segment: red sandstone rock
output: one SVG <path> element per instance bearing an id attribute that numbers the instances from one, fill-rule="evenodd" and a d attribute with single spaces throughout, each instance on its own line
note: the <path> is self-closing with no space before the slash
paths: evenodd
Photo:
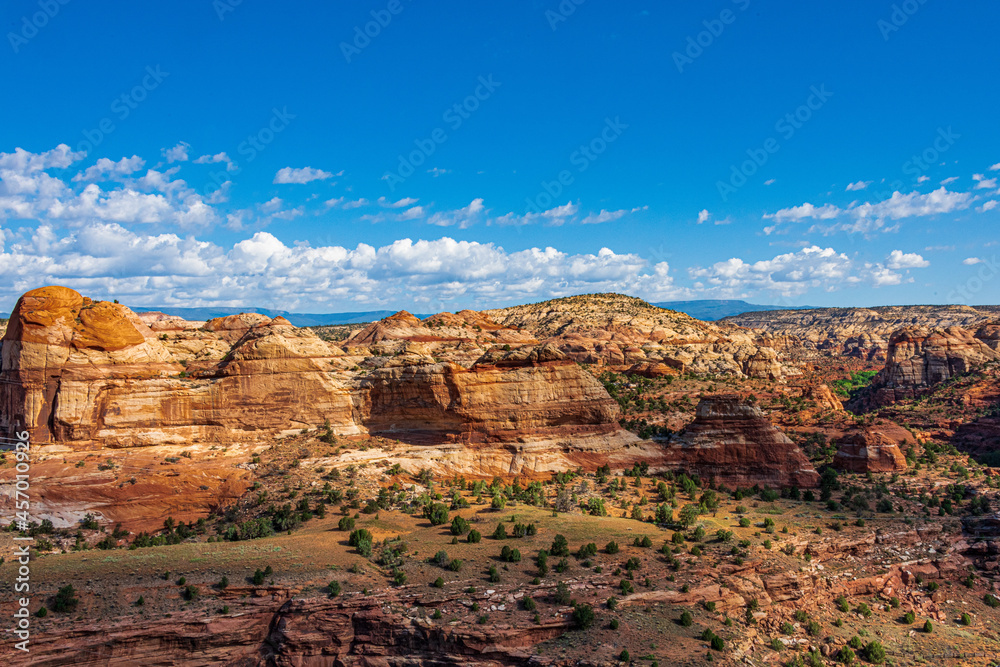
<path id="1" fill-rule="evenodd" d="M 770 423 L 759 407 L 735 395 L 719 395 L 702 399 L 697 407 L 695 420 L 670 442 L 665 457 L 667 467 L 697 474 L 708 481 L 734 487 L 750 487 L 756 485 L 778 488 L 796 486 L 803 488 L 818 486 L 819 476 L 803 452 L 783 433 Z"/>
<path id="2" fill-rule="evenodd" d="M 907 468 L 906 461 L 896 442 L 880 432 L 870 430 L 845 437 L 838 442 L 838 449 L 833 462 L 834 466 L 842 470 L 858 473 L 877 472 L 893 472 Z"/>

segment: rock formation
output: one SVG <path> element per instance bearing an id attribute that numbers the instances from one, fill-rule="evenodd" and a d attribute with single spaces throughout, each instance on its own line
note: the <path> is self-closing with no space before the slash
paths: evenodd
<path id="1" fill-rule="evenodd" d="M 664 456 L 667 467 L 697 475 L 714 483 L 724 484 L 730 488 L 760 486 L 782 488 L 795 486 L 803 488 L 818 486 L 819 476 L 801 449 L 776 427 L 772 425 L 759 407 L 736 395 L 717 395 L 702 399 L 697 406 L 695 420 L 670 441 Z"/>
<path id="2" fill-rule="evenodd" d="M 682 372 L 719 373 L 762 378 L 776 378 L 793 371 L 781 364 L 768 339 L 730 324 L 722 325 L 700 321 L 682 313 L 656 307 L 639 299 L 616 294 L 594 294 L 552 300 L 540 303 L 488 311 L 483 313 L 499 324 L 529 332 L 537 339 L 555 345 L 570 358 L 581 363 L 624 368 L 640 364 L 661 364 L 678 369 Z"/>
<path id="3" fill-rule="evenodd" d="M 853 410 L 868 410 L 922 395 L 934 385 L 974 369 L 987 362 L 1000 360 L 1000 352 L 994 349 L 996 342 L 995 327 L 981 327 L 975 331 L 959 327 L 950 327 L 939 331 L 916 327 L 907 327 L 896 332 L 890 337 L 885 367 L 876 377 L 867 391 L 861 394 L 850 406 Z"/>
<path id="4" fill-rule="evenodd" d="M 578 464 L 591 464 L 587 456 L 607 457 L 638 438 L 618 427 L 619 409 L 597 380 L 552 346 L 526 346 L 482 354 L 468 366 L 432 357 L 422 341 L 390 341 L 395 353 L 378 355 L 357 344 L 343 350 L 280 318 L 243 314 L 214 319 L 197 328 L 175 318 L 147 317 L 156 331 L 123 305 L 91 301 L 66 288 L 48 287 L 29 292 L 19 300 L 3 343 L 3 361 L 0 372 L 0 429 L 27 428 L 36 443 L 56 441 L 75 447 L 129 447 L 167 444 L 259 442 L 275 435 L 328 424 L 336 435 L 380 434 L 415 445 L 459 443 L 484 448 L 495 447 L 511 473 L 547 468 L 546 455 L 564 465 L 565 451 L 577 452 L 582 457 Z M 420 320 L 403 313 L 365 329 L 353 342 L 380 345 L 388 340 L 383 334 L 400 326 L 421 328 Z M 531 338 L 493 323 L 493 331 L 504 331 L 522 342 Z M 476 313 L 464 315 L 482 328 L 489 323 Z M 463 472 L 475 474 L 475 461 L 465 456 Z M 493 474 L 497 457 L 488 457 Z"/>
<path id="5" fill-rule="evenodd" d="M 901 328 L 915 326 L 937 328 L 960 327 L 973 327 L 992 320 L 996 315 L 989 311 L 961 305 L 942 306 L 893 306 L 869 308 L 820 308 L 796 310 L 752 312 L 726 318 L 720 321 L 762 331 L 777 337 L 785 336 L 797 340 L 799 352 L 808 356 L 817 354 L 851 357 L 868 360 L 884 360 L 891 335 Z"/>
<path id="6" fill-rule="evenodd" d="M 856 473 L 879 472 L 894 472 L 907 468 L 906 460 L 897 443 L 879 431 L 868 430 L 847 436 L 838 442 L 838 449 L 833 462 L 834 466 L 842 470 Z"/>

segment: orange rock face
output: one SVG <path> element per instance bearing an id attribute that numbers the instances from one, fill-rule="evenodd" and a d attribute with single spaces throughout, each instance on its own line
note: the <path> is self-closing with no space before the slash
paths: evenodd
<path id="1" fill-rule="evenodd" d="M 838 442 L 838 449 L 833 462 L 834 466 L 842 470 L 858 473 L 877 472 L 892 472 L 907 469 L 906 460 L 897 443 L 881 432 L 869 430 L 843 438 Z"/>
<path id="2" fill-rule="evenodd" d="M 757 484 L 774 488 L 797 487 L 806 488 L 818 486 L 819 476 L 803 452 L 781 431 L 771 424 L 759 408 L 736 395 L 719 395 L 702 399 L 697 406 L 695 420 L 670 442 L 665 455 L 666 465 L 675 469 L 696 474 L 709 481 L 731 487 L 751 487 Z"/>
<path id="3" fill-rule="evenodd" d="M 951 327 L 941 330 L 932 330 L 915 327 L 904 328 L 893 334 L 889 341 L 886 364 L 872 383 L 871 389 L 854 401 L 851 407 L 856 410 L 868 410 L 922 395 L 932 386 L 978 367 L 987 362 L 1000 360 L 1000 353 L 996 349 L 995 327 L 986 326 L 974 331 L 959 327 Z"/>
<path id="4" fill-rule="evenodd" d="M 153 331 L 125 306 L 103 302 L 93 303 L 67 288 L 51 287 L 29 292 L 19 301 L 3 341 L 0 428 L 26 427 L 36 443 L 55 441 L 83 446 L 129 447 L 167 444 L 256 442 L 279 433 L 319 426 L 328 420 L 336 435 L 383 434 L 414 444 L 462 443 L 480 446 L 506 442 L 545 448 L 573 438 L 575 448 L 585 452 L 591 438 L 603 452 L 637 440 L 618 426 L 619 408 L 596 379 L 551 346 L 523 346 L 507 351 L 496 348 L 468 366 L 434 359 L 407 343 L 394 354 L 355 357 L 282 319 L 247 313 L 211 320 L 198 330 L 176 324 L 168 331 Z M 365 330 L 358 342 L 377 343 L 380 332 L 423 325 L 415 318 L 403 312 Z M 471 319 L 481 328 L 489 322 L 472 312 L 449 317 Z"/>

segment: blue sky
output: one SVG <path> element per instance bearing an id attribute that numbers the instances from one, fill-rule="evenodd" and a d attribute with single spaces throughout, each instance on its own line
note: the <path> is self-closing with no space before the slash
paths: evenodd
<path id="1" fill-rule="evenodd" d="M 0 74 L 8 100 L 0 109 L 0 308 L 9 309 L 24 290 L 52 282 L 134 305 L 257 305 L 303 312 L 405 308 L 421 312 L 501 305 L 584 292 L 621 291 L 652 300 L 731 298 L 790 305 L 873 305 L 899 303 L 998 303 L 1000 294 L 994 262 L 1000 156 L 996 119 L 1000 92 L 990 78 L 1000 59 L 992 33 L 1000 8 L 988 2 L 853 3 L 849 6 L 737 0 L 682 4 L 576 0 L 512 3 L 389 1 L 276 5 L 232 0 L 139 4 L 12 0 L 3 6 Z"/>

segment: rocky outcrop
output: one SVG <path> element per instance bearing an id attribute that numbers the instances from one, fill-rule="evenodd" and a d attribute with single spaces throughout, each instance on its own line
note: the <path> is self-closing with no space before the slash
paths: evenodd
<path id="1" fill-rule="evenodd" d="M 989 321 L 996 317 L 993 313 L 967 306 L 946 305 L 942 306 L 893 306 L 869 308 L 819 308 L 795 310 L 752 312 L 726 318 L 720 321 L 762 331 L 777 337 L 785 336 L 796 339 L 799 353 L 844 356 L 867 360 L 880 360 L 884 358 L 893 333 L 904 327 L 921 327 L 946 328 L 955 326 L 974 327 Z M 794 353 L 795 345 L 789 345 L 788 350 Z"/>
<path id="2" fill-rule="evenodd" d="M 555 345 L 571 359 L 585 364 L 624 368 L 645 364 L 647 368 L 663 365 L 685 372 L 729 374 L 761 378 L 776 378 L 795 371 L 784 366 L 767 338 L 733 325 L 702 322 L 682 313 L 657 307 L 636 298 L 615 294 L 592 294 L 552 300 L 540 303 L 487 311 L 483 313 L 496 323 L 528 332 L 540 341 Z"/>
<path id="3" fill-rule="evenodd" d="M 993 327 L 982 327 L 974 331 L 958 327 L 951 327 L 941 330 L 932 330 L 916 327 L 908 327 L 895 332 L 890 339 L 885 367 L 878 374 L 867 391 L 863 392 L 849 407 L 853 410 L 869 410 L 922 395 L 935 385 L 972 370 L 987 362 L 1000 360 L 1000 352 L 991 347 L 990 342 L 995 342 Z"/>
<path id="4" fill-rule="evenodd" d="M 397 354 L 358 358 L 324 342 L 307 329 L 297 329 L 283 319 L 245 313 L 211 320 L 195 330 L 179 324 L 170 331 L 155 332 L 124 305 L 91 301 L 66 288 L 50 287 L 29 292 L 19 300 L 3 344 L 0 392 L 0 428 L 27 428 L 36 443 L 56 441 L 69 445 L 123 447 L 170 444 L 255 442 L 283 433 L 328 423 L 336 435 L 384 434 L 414 444 L 536 445 L 557 447 L 572 439 L 576 450 L 585 451 L 591 438 L 605 453 L 637 439 L 618 426 L 619 409 L 600 383 L 552 345 L 493 348 L 468 366 L 432 358 L 417 342 L 407 341 Z M 401 314 L 388 319 L 381 330 L 421 324 L 413 315 Z M 358 337 L 369 343 L 379 343 L 376 328 Z"/>
<path id="5" fill-rule="evenodd" d="M 775 488 L 799 487 L 804 488 L 818 486 L 819 476 L 801 449 L 776 427 L 772 425 L 759 407 L 736 395 L 717 395 L 702 399 L 697 406 L 695 420 L 670 441 L 664 455 L 666 467 L 697 475 L 713 483 L 745 488 L 757 485 Z"/>
<path id="6" fill-rule="evenodd" d="M 367 596 L 355 594 L 334 599 L 322 598 L 288 599 L 267 597 L 241 601 L 241 612 L 227 616 L 186 611 L 166 619 L 147 619 L 135 614 L 112 622 L 61 624 L 31 637 L 31 664 L 72 665 L 76 667 L 160 665 L 179 667 L 214 665 L 270 666 L 317 665 L 470 665 L 488 667 L 529 664 L 534 644 L 557 637 L 573 627 L 568 613 L 534 623 L 527 619 L 523 623 L 482 628 L 471 617 L 459 625 L 431 621 L 425 616 L 405 613 L 412 605 L 424 602 L 419 595 L 384 594 Z M 432 600 L 431 605 L 459 604 L 456 599 Z M 13 641 L 5 641 L 0 650 L 13 652 Z"/>
<path id="7" fill-rule="evenodd" d="M 842 470 L 856 473 L 879 472 L 894 472 L 907 468 L 906 460 L 897 443 L 879 431 L 867 430 L 841 439 L 838 443 L 838 449 L 833 462 L 834 466 Z"/>

